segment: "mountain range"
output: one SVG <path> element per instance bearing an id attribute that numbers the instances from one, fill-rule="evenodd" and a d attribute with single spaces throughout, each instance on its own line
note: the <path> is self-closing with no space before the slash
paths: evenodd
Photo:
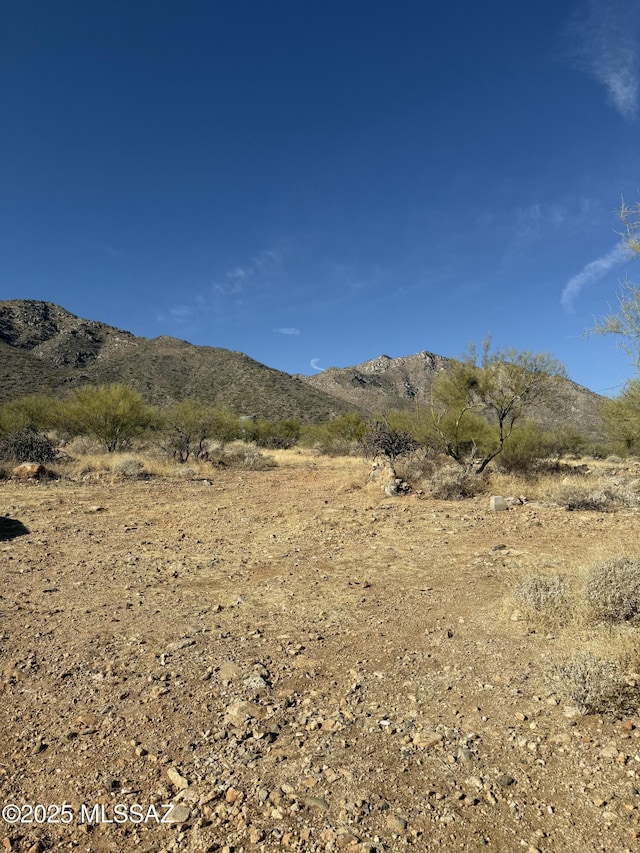
<path id="1" fill-rule="evenodd" d="M 394 408 L 411 408 L 428 402 L 431 383 L 453 360 L 426 351 L 396 359 L 383 355 L 352 367 L 328 369 L 313 376 L 291 375 L 266 366 L 241 353 L 219 348 L 195 345 L 171 337 L 143 338 L 97 321 L 82 319 L 52 303 L 33 300 L 0 300 L 0 403 L 31 393 L 62 395 L 84 383 L 124 382 L 139 390 L 150 403 L 163 405 L 190 397 L 243 414 L 275 419 L 292 418 L 314 423 L 346 412 L 375 413 Z M 598 410 L 603 397 L 566 379 L 557 406 L 536 412 L 536 419 L 546 424 L 568 423 L 595 437 L 599 434 Z"/>

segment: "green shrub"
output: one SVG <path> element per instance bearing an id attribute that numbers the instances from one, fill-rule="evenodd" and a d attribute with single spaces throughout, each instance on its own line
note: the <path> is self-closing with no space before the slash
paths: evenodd
<path id="1" fill-rule="evenodd" d="M 181 463 L 186 463 L 189 459 L 202 457 L 205 452 L 205 446 L 209 439 L 217 440 L 221 445 L 240 437 L 240 423 L 238 417 L 227 411 L 215 409 L 195 400 L 188 399 L 155 412 L 153 432 L 156 444 L 166 453 Z"/>
<path id="2" fill-rule="evenodd" d="M 497 459 L 497 463 L 500 470 L 510 473 L 528 473 L 538 465 L 540 461 L 550 454 L 550 443 L 548 439 L 548 433 L 544 431 L 540 425 L 532 422 L 526 422 L 521 427 L 516 428 Z"/>
<path id="3" fill-rule="evenodd" d="M 640 559 L 634 559 L 622 556 L 608 559 L 593 566 L 588 573 L 585 588 L 586 601 L 594 618 L 613 623 L 637 621 L 640 616 Z"/>
<path id="4" fill-rule="evenodd" d="M 258 418 L 243 422 L 242 435 L 243 440 L 254 443 L 259 447 L 267 449 L 287 449 L 296 445 L 300 437 L 301 427 L 299 421 L 289 420 L 283 420 L 276 422 Z"/>
<path id="5" fill-rule="evenodd" d="M 0 435 L 7 435 L 28 430 L 39 432 L 55 429 L 59 423 L 61 402 L 55 398 L 32 394 L 5 403 L 0 406 Z"/>
<path id="6" fill-rule="evenodd" d="M 312 448 L 327 455 L 338 456 L 349 456 L 361 452 L 360 444 L 368 428 L 367 422 L 362 419 L 356 412 L 336 417 L 322 424 L 306 425 L 301 428 L 300 442 L 303 446 Z"/>

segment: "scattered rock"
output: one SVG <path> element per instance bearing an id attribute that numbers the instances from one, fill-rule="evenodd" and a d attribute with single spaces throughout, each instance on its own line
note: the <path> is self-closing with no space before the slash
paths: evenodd
<path id="1" fill-rule="evenodd" d="M 191 812 L 187 806 L 181 805 L 173 805 L 171 811 L 166 815 L 165 820 L 169 823 L 179 824 L 180 823 L 184 823 L 189 819 Z"/>
<path id="2" fill-rule="evenodd" d="M 500 496 L 491 496 L 490 498 L 489 507 L 491 511 L 507 511 L 508 507 L 504 497 Z"/>
<path id="3" fill-rule="evenodd" d="M 188 787 L 189 783 L 187 779 L 181 775 L 175 767 L 172 766 L 167 769 L 166 774 L 168 778 L 175 787 L 180 790 Z"/>
<path id="4" fill-rule="evenodd" d="M 398 833 L 406 831 L 407 826 L 407 821 L 403 818 L 395 814 L 392 814 L 387 817 L 387 827 L 394 832 Z"/>

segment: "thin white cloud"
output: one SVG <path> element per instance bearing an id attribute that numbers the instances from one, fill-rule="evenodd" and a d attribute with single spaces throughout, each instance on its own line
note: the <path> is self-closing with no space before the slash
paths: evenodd
<path id="1" fill-rule="evenodd" d="M 311 368 L 316 371 L 321 372 L 324 370 L 318 363 L 320 359 L 318 358 L 312 358 L 310 364 Z"/>
<path id="2" fill-rule="evenodd" d="M 588 0 L 581 4 L 567 26 L 567 33 L 570 43 L 568 56 L 575 66 L 588 74 L 606 87 L 611 103 L 625 119 L 631 119 L 637 117 L 640 97 L 640 3 L 636 0 Z"/>
<path id="3" fill-rule="evenodd" d="M 214 296 L 219 297 L 239 294 L 262 277 L 270 277 L 276 274 L 280 268 L 281 260 L 280 254 L 274 250 L 268 249 L 260 252 L 256 255 L 245 265 L 239 265 L 226 271 L 220 278 L 212 282 L 210 288 Z"/>
<path id="4" fill-rule="evenodd" d="M 273 332 L 284 335 L 288 335 L 293 336 L 300 335 L 300 331 L 298 328 L 290 327 L 284 327 L 282 328 L 278 328 L 273 330 Z"/>
<path id="5" fill-rule="evenodd" d="M 572 312 L 574 308 L 574 301 L 585 287 L 601 279 L 613 268 L 629 259 L 630 253 L 624 242 L 620 241 L 615 247 L 606 254 L 585 265 L 581 272 L 571 278 L 564 287 L 561 297 L 561 304 L 568 311 Z"/>
<path id="6" fill-rule="evenodd" d="M 186 305 L 178 305 L 170 308 L 170 313 L 173 319 L 180 321 L 185 321 L 190 318 L 193 312 L 191 307 Z"/>

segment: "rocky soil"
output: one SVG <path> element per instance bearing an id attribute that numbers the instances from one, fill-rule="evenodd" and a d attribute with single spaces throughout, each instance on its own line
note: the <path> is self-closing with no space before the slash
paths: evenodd
<path id="1" fill-rule="evenodd" d="M 605 552 L 637 554 L 637 516 L 628 511 L 600 515 L 529 503 L 492 514 L 487 497 L 452 504 L 411 497 L 389 498 L 367 481 L 365 464 L 300 459 L 295 466 L 260 472 L 216 471 L 209 481 L 0 482 L 0 681 L 3 698 L 0 709 L 0 841 L 5 851 L 85 850 L 90 851 L 369 851 L 635 851 L 640 835 L 640 720 L 579 716 L 547 673 L 559 650 L 557 636 L 512 619 L 507 594 L 514 575 L 543 567 L 572 569 Z"/>

